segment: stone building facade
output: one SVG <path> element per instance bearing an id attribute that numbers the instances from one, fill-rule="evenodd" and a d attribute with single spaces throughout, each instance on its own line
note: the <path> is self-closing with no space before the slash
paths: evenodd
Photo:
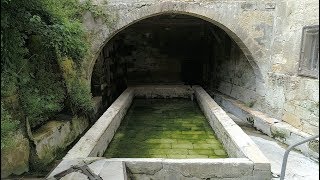
<path id="1" fill-rule="evenodd" d="M 269 0 L 260 1 L 256 0 L 246 0 L 242 1 L 234 0 L 194 0 L 190 1 L 182 0 L 119 0 L 109 0 L 107 5 L 100 1 L 95 2 L 110 14 L 109 21 L 93 17 L 90 13 L 84 14 L 84 25 L 91 40 L 91 55 L 83 64 L 87 67 L 86 76 L 92 87 L 102 92 L 93 95 L 102 96 L 103 92 L 111 94 L 121 90 L 131 83 L 169 83 L 200 84 L 209 91 L 215 91 L 242 102 L 252 109 L 289 124 L 300 131 L 310 134 L 316 134 L 319 129 L 319 40 L 314 40 L 319 38 L 319 2 L 315 0 L 281 0 L 277 1 Z M 161 31 L 151 27 L 161 27 L 165 30 L 170 23 L 176 24 L 167 28 L 175 31 L 174 36 L 166 35 L 161 36 Z M 101 68 L 102 61 L 118 64 L 109 68 Z M 103 72 L 103 80 L 97 83 L 97 71 Z M 312 27 L 308 34 L 303 35 L 303 31 L 307 25 Z M 311 75 L 303 73 L 303 68 L 311 70 L 315 73 Z M 184 40 L 194 45 L 186 47 L 182 50 L 176 47 L 185 47 Z M 172 48 L 177 48 L 174 53 L 168 51 Z M 110 82 L 110 77 L 116 81 Z M 183 26 L 179 31 L 178 25 Z M 191 50 L 195 53 L 188 54 Z M 104 61 L 109 58 L 114 60 Z"/>

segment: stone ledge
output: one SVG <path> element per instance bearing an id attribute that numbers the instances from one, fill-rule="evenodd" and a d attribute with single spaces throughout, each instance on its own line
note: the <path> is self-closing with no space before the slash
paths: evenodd
<path id="1" fill-rule="evenodd" d="M 157 179 L 157 177 L 166 177 L 166 172 L 172 172 L 177 174 L 181 174 L 181 177 L 187 177 L 199 179 L 217 177 L 223 178 L 228 177 L 230 178 L 246 176 L 253 176 L 253 163 L 246 158 L 238 158 L 216 159 L 152 159 L 154 158 L 146 159 L 134 159 L 136 158 L 128 159 L 123 159 L 119 158 L 110 160 L 117 160 L 124 161 L 127 167 L 132 174 L 146 174 Z M 225 170 L 228 169 L 228 171 Z"/>
<path id="2" fill-rule="evenodd" d="M 224 145 L 226 149 L 230 155 L 243 157 L 248 158 L 254 163 L 255 169 L 265 171 L 269 171 L 271 176 L 271 168 L 269 160 L 267 159 L 255 144 L 249 137 L 248 135 L 244 133 L 240 127 L 234 123 L 234 122 L 218 104 L 211 98 L 209 94 L 206 93 L 204 89 L 199 86 L 194 86 L 195 94 L 197 98 L 199 105 L 203 111 L 215 132 Z"/>
<path id="3" fill-rule="evenodd" d="M 188 179 L 188 178 L 196 180 L 209 178 L 228 179 L 256 179 L 253 177 L 266 177 L 266 171 L 255 170 L 253 162 L 246 158 L 237 158 L 215 159 L 173 159 L 151 158 L 113 158 L 109 159 L 88 157 L 89 158 L 69 159 L 65 159 L 48 175 L 46 179 L 53 180 L 55 175 L 69 168 L 73 165 L 81 166 L 86 164 L 92 171 L 94 173 L 98 175 L 103 179 L 111 179 L 113 178 L 118 180 L 127 179 L 127 175 L 136 178 L 134 179 L 139 179 L 143 177 L 146 179 Z"/>
<path id="4" fill-rule="evenodd" d="M 209 159 L 156 159 L 152 158 L 144 159 L 138 159 L 134 158 L 128 159 L 118 159 L 126 163 L 127 168 L 131 171 L 131 175 L 136 178 L 155 179 L 169 179 L 176 178 L 184 179 L 188 178 L 195 179 L 211 178 L 226 179 L 254 179 L 259 176 L 264 179 L 271 179 L 271 170 L 269 161 L 264 156 L 252 141 L 242 130 L 206 92 L 199 86 L 194 86 L 191 90 L 189 86 L 178 86 L 185 90 L 182 95 L 193 98 L 193 94 L 189 94 L 194 92 L 198 101 L 199 105 L 203 111 L 212 128 L 222 142 L 230 157 L 235 157 L 233 158 Z M 175 91 L 177 86 L 160 86 L 156 88 L 152 85 L 147 87 L 139 87 L 139 91 L 132 87 L 123 92 L 119 97 L 98 120 L 92 127 L 68 153 L 63 159 L 63 161 L 72 161 L 79 158 L 85 160 L 93 156 L 100 156 L 107 147 L 126 112 L 136 93 L 149 93 L 145 90 L 149 88 L 149 92 L 157 94 L 165 89 L 164 96 L 165 96 Z M 181 94 L 173 94 L 171 97 L 180 96 Z M 106 159 L 112 161 L 116 161 L 117 159 Z"/>
<path id="5" fill-rule="evenodd" d="M 125 163 L 121 161 L 113 161 L 107 160 L 104 158 L 87 158 L 83 159 L 70 159 L 64 160 L 50 173 L 46 179 L 53 180 L 55 180 L 54 176 L 58 174 L 63 171 L 68 169 L 75 165 L 80 166 L 87 165 L 93 173 L 99 176 L 103 179 L 110 180 L 127 180 L 127 174 L 126 170 Z M 70 173 L 61 178 L 62 179 L 80 179 L 79 176 L 75 177 L 76 174 L 72 173 Z M 83 176 L 83 179 L 87 179 L 87 176 L 82 173 L 79 174 Z"/>
<path id="6" fill-rule="evenodd" d="M 217 103 L 223 108 L 227 111 L 233 114 L 239 118 L 245 121 L 249 121 L 253 126 L 265 134 L 279 141 L 288 145 L 292 145 L 298 142 L 312 136 L 304 132 L 295 128 L 289 124 L 285 122 L 272 118 L 265 114 L 261 112 L 248 107 L 243 103 L 239 101 L 217 92 L 212 93 Z M 301 151 L 305 155 L 309 157 L 314 158 L 318 161 L 319 159 L 319 152 L 315 151 L 319 148 L 314 148 L 319 146 L 319 140 L 315 140 L 298 146 L 297 145 L 296 149 Z"/>
<path id="7" fill-rule="evenodd" d="M 190 86 L 184 85 L 144 85 L 140 86 L 133 86 L 135 93 L 135 97 L 151 98 L 155 98 L 159 97 L 164 98 L 189 98 L 192 96 L 193 92 L 192 88 Z"/>
<path id="8" fill-rule="evenodd" d="M 36 168 L 40 168 L 47 165 L 53 161 L 59 152 L 64 150 L 69 145 L 82 133 L 86 130 L 89 125 L 89 120 L 84 117 L 71 116 L 62 114 L 58 114 L 54 119 L 47 122 L 31 134 L 32 139 L 35 146 L 35 151 L 31 153 L 33 153 L 31 161 L 33 166 Z"/>
<path id="9" fill-rule="evenodd" d="M 123 92 L 117 99 L 107 110 L 97 121 L 75 145 L 67 154 L 63 159 L 84 158 L 90 156 L 96 156 L 106 149 L 120 123 L 130 105 L 134 95 L 134 92 L 132 88 L 129 88 Z M 115 121 L 120 121 L 116 124 Z M 98 143 L 101 146 L 97 146 Z"/>

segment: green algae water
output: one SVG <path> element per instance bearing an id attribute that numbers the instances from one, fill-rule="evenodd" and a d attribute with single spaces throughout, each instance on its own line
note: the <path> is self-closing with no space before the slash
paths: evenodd
<path id="1" fill-rule="evenodd" d="M 196 103 L 188 99 L 134 99 L 132 104 L 104 155 L 106 158 L 226 158 L 227 155 L 221 144 L 217 139 L 213 131 L 202 112 Z"/>

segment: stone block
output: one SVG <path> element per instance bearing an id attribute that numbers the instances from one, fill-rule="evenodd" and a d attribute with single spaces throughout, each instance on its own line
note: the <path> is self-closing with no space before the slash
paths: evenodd
<path id="1" fill-rule="evenodd" d="M 190 86 L 180 85 L 160 85 L 162 86 L 154 85 L 147 85 L 143 86 L 137 86 L 133 87 L 135 92 L 135 96 L 138 97 L 153 98 L 157 97 L 166 98 L 178 98 L 176 97 L 189 98 L 193 93 L 193 91 L 191 87 Z"/>
<path id="2" fill-rule="evenodd" d="M 127 88 L 118 98 L 107 110 L 86 133 L 70 151 L 67 154 L 64 158 L 65 159 L 80 158 L 84 158 L 90 156 L 88 155 L 95 156 L 101 155 L 107 147 L 120 123 L 131 103 L 134 95 L 134 90 L 131 88 Z"/>
<path id="3" fill-rule="evenodd" d="M 29 142 L 27 138 L 23 137 L 23 135 L 19 133 L 13 137 L 14 141 L 10 147 L 5 147 L 1 149 L 1 178 L 5 178 L 12 174 L 19 175 L 20 175 L 25 172 L 28 172 L 29 168 L 29 155 L 30 151 Z"/>
<path id="4" fill-rule="evenodd" d="M 33 137 L 36 151 L 33 157 L 32 161 L 32 165 L 37 167 L 33 168 L 39 168 L 48 164 L 54 160 L 58 151 L 62 151 L 70 144 L 86 129 L 89 124 L 89 120 L 83 117 L 67 117 L 70 119 L 63 119 L 59 121 L 58 120 L 50 121 L 43 125 L 33 133 Z M 60 116 L 63 117 L 65 116 Z"/>
<path id="5" fill-rule="evenodd" d="M 61 180 L 76 180 L 74 179 L 81 180 L 89 180 L 89 179 L 85 174 L 78 172 L 73 172 L 71 173 L 70 173 L 61 178 Z"/>
<path id="6" fill-rule="evenodd" d="M 271 124 L 273 123 L 269 123 L 267 122 L 263 119 L 256 117 L 254 117 L 254 127 L 255 127 L 262 132 L 268 135 L 269 136 L 271 136 Z"/>
<path id="7" fill-rule="evenodd" d="M 303 120 L 302 127 L 302 131 L 303 131 L 309 134 L 318 134 L 319 132 L 319 127 L 314 125 L 309 124 L 311 123 L 305 122 Z"/>
<path id="8" fill-rule="evenodd" d="M 283 121 L 287 122 L 288 123 L 297 128 L 300 128 L 302 124 L 301 125 L 301 121 L 299 117 L 298 116 L 291 113 L 285 111 L 283 117 L 282 116 Z"/>
<path id="9" fill-rule="evenodd" d="M 103 167 L 100 171 L 99 175 L 102 179 L 115 180 L 127 180 L 127 175 L 126 168 L 124 162 L 118 161 L 106 161 Z M 95 167 L 91 168 L 94 169 L 94 168 Z"/>
<path id="10" fill-rule="evenodd" d="M 105 159 L 97 158 L 86 158 L 84 159 L 80 159 L 64 160 L 55 168 L 53 172 L 51 172 L 47 178 L 47 179 L 51 179 L 53 180 L 55 175 L 58 174 L 63 171 L 68 169 L 73 166 L 80 166 L 87 165 L 90 170 L 95 174 L 99 176 L 103 179 L 118 180 L 126 180 L 127 178 L 126 168 L 125 167 L 124 162 L 120 161 L 109 161 Z M 72 172 L 61 178 L 66 180 L 71 179 L 85 179 L 88 177 L 82 173 L 77 174 L 77 173 Z"/>
<path id="11" fill-rule="evenodd" d="M 211 177 L 218 177 L 222 178 L 227 176 L 225 175 L 228 174 L 227 177 L 240 177 L 246 175 L 252 175 L 253 163 L 246 160 L 238 159 L 217 159 L 213 160 L 207 159 L 186 159 L 188 160 L 182 159 L 184 160 L 163 160 L 163 170 L 170 170 L 181 173 L 184 177 L 193 177 L 201 179 Z M 228 169 L 227 173 L 226 173 L 225 169 Z"/>
<path id="12" fill-rule="evenodd" d="M 272 179 L 272 176 L 271 171 L 267 171 L 254 169 L 253 174 L 253 179 L 256 180 L 268 180 Z"/>
<path id="13" fill-rule="evenodd" d="M 125 161 L 126 168 L 127 167 L 130 171 L 131 173 L 136 174 L 148 174 L 146 175 L 154 174 L 159 171 L 163 168 L 162 161 L 161 159 L 147 159 L 149 160 L 143 159 L 138 159 L 140 160 L 135 160 Z"/>
<path id="14" fill-rule="evenodd" d="M 89 157 L 87 158 L 71 159 L 67 159 L 63 160 L 47 175 L 46 179 L 52 180 L 56 179 L 54 177 L 55 175 L 60 173 L 65 170 L 69 169 L 72 165 L 82 166 L 86 164 L 88 165 L 93 162 L 101 160 L 101 158 L 93 157 Z M 92 171 L 95 172 L 96 172 L 96 170 Z"/>

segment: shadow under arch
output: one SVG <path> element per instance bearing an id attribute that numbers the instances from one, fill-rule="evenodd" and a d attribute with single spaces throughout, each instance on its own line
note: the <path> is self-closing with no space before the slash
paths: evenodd
<path id="1" fill-rule="evenodd" d="M 91 79 L 94 65 L 99 54 L 103 48 L 112 38 L 116 36 L 122 31 L 134 24 L 149 18 L 158 16 L 171 14 L 182 15 L 186 15 L 201 19 L 210 23 L 218 27 L 223 30 L 226 34 L 228 34 L 231 39 L 237 44 L 244 54 L 252 68 L 256 77 L 256 81 L 262 82 L 263 84 L 264 80 L 261 71 L 259 67 L 256 62 L 254 55 L 237 34 L 221 23 L 209 17 L 195 13 L 185 11 L 171 10 L 166 10 L 168 11 L 155 12 L 141 17 L 133 20 L 130 23 L 126 20 L 122 20 L 122 22 L 118 22 L 115 29 L 105 38 L 104 42 L 100 45 L 99 49 L 92 59 L 90 66 L 89 75 L 88 79 L 91 84 Z M 243 30 L 242 33 L 244 33 Z"/>

